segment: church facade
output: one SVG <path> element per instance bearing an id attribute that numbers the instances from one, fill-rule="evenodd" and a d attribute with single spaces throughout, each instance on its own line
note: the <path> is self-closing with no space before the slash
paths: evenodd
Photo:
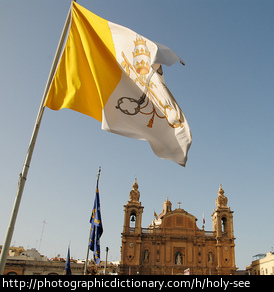
<path id="1" fill-rule="evenodd" d="M 215 202 L 216 207 L 212 215 L 213 231 L 205 231 L 204 228 L 199 229 L 196 224 L 197 218 L 180 207 L 172 211 L 172 203 L 167 199 L 163 204 L 163 209 L 161 215 L 154 214 L 155 218 L 147 228 L 142 228 L 142 215 L 144 207 L 141 204 L 137 181 L 135 180 L 129 195 L 129 200 L 124 207 L 124 221 L 122 237 L 120 274 L 131 275 L 139 274 L 144 275 L 176 275 L 180 274 L 203 275 L 232 275 L 236 274 L 235 255 L 235 241 L 233 229 L 233 213 L 227 205 L 227 199 L 221 185 L 218 191 L 218 196 Z"/>

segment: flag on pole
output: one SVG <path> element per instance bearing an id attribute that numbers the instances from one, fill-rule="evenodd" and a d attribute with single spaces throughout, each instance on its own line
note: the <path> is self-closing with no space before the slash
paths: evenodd
<path id="1" fill-rule="evenodd" d="M 161 158 L 171 160 L 181 165 L 185 166 L 187 159 L 187 153 L 192 141 L 191 133 L 186 119 L 182 111 L 166 85 L 163 76 L 162 64 L 169 66 L 179 61 L 184 64 L 181 58 L 167 47 L 146 38 L 127 28 L 108 21 L 92 13 L 73 1 L 70 28 L 65 46 L 53 79 L 44 105 L 54 110 L 59 110 L 63 108 L 68 108 L 90 116 L 102 122 L 102 129 L 128 137 L 148 141 L 155 154 Z"/>
<path id="2" fill-rule="evenodd" d="M 97 179 L 96 191 L 93 210 L 92 209 L 92 214 L 90 219 L 91 227 L 90 239 L 89 246 L 90 250 L 94 252 L 94 259 L 97 265 L 101 264 L 100 263 L 100 238 L 103 232 L 103 228 L 101 216 L 100 204 L 99 191 L 98 187 L 99 177 L 99 173 Z"/>
<path id="3" fill-rule="evenodd" d="M 68 247 L 68 250 L 66 262 L 64 274 L 67 275 L 72 275 L 71 271 L 70 262 L 70 247 Z"/>
<path id="4" fill-rule="evenodd" d="M 205 225 L 205 220 L 204 211 L 203 214 L 203 225 Z"/>

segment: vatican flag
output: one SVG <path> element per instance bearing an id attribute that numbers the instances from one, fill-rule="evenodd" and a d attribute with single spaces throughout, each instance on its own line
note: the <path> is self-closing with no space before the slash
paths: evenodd
<path id="1" fill-rule="evenodd" d="M 70 27 L 65 46 L 53 79 L 44 105 L 54 110 L 59 110 L 63 108 L 68 108 L 90 116 L 102 122 L 102 129 L 128 137 L 148 141 L 156 155 L 164 159 L 168 159 L 185 166 L 187 158 L 187 153 L 192 141 L 190 129 L 183 113 L 164 82 L 163 73 L 161 64 L 170 66 L 176 62 L 184 63 L 175 53 L 165 46 L 151 41 L 146 38 L 127 28 L 110 22 L 99 17 L 73 1 Z"/>

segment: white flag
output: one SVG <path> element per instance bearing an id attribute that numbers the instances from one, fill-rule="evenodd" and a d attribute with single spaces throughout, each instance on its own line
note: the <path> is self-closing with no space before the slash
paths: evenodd
<path id="1" fill-rule="evenodd" d="M 102 19 L 73 1 L 71 26 L 66 45 L 46 100 L 45 105 L 52 109 L 57 110 L 64 108 L 69 108 L 91 116 L 102 122 L 102 129 L 128 137 L 148 141 L 156 155 L 164 159 L 168 159 L 185 166 L 187 158 L 187 153 L 192 141 L 190 129 L 183 113 L 164 82 L 163 73 L 161 64 L 171 65 L 178 61 L 183 62 L 176 54 L 167 47 L 151 41 L 129 29 Z"/>

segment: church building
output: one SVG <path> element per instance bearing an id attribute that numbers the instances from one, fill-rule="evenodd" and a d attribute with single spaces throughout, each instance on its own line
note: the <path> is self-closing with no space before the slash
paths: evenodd
<path id="1" fill-rule="evenodd" d="M 237 269 L 235 263 L 235 250 L 233 224 L 233 212 L 227 205 L 227 199 L 221 185 L 218 191 L 218 196 L 215 202 L 216 207 L 212 215 L 213 231 L 205 231 L 204 226 L 200 230 L 196 224 L 197 218 L 180 207 L 181 202 L 176 210 L 172 210 L 172 203 L 167 199 L 163 204 L 163 209 L 160 215 L 154 214 L 155 218 L 147 228 L 142 228 L 142 215 L 144 207 L 141 204 L 137 181 L 135 180 L 129 195 L 129 200 L 124 207 L 124 222 L 122 236 L 120 274 L 129 275 L 177 275 L 181 274 L 200 275 L 235 275 Z"/>

